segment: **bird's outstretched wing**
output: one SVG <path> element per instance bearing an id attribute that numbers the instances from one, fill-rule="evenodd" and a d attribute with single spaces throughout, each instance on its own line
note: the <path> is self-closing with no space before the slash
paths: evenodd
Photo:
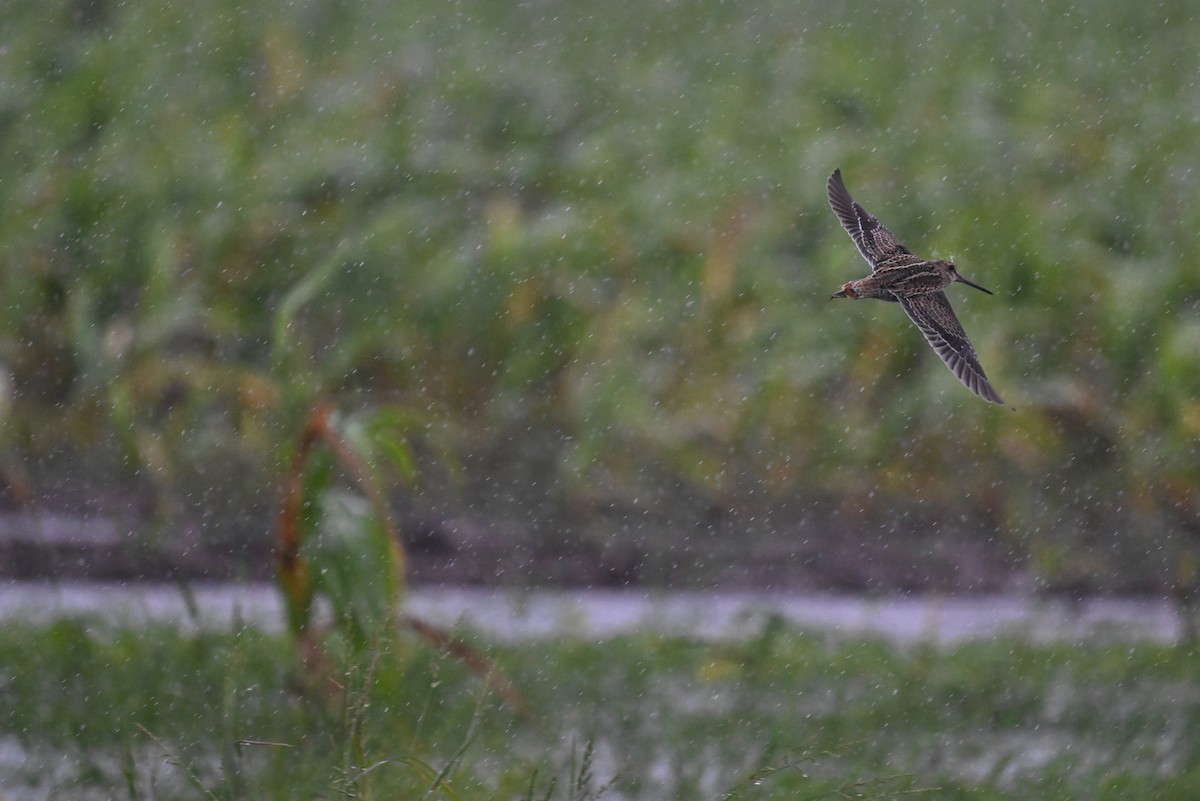
<path id="1" fill-rule="evenodd" d="M 935 351 L 962 383 L 984 400 L 1003 405 L 1003 401 L 988 380 L 978 360 L 977 354 L 960 323 L 956 317 L 944 292 L 936 292 L 898 297 L 901 305 Z"/>
<path id="2" fill-rule="evenodd" d="M 910 251 L 885 227 L 852 198 L 845 186 L 839 168 L 828 178 L 827 187 L 830 206 L 866 261 L 871 265 L 873 271 L 900 255 L 912 255 Z"/>

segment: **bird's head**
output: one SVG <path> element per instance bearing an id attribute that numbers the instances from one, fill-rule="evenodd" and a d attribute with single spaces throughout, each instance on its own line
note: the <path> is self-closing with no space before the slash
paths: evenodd
<path id="1" fill-rule="evenodd" d="M 965 278 L 958 273 L 956 266 L 952 262 L 948 262 L 948 268 L 949 274 L 953 281 L 960 282 L 984 292 L 988 294 L 993 294 L 991 291 Z"/>

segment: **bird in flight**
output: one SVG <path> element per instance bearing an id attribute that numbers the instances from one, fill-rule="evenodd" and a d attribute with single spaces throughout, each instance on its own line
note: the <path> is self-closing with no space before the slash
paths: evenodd
<path id="1" fill-rule="evenodd" d="M 939 356 L 966 387 L 984 400 L 1003 405 L 1003 401 L 984 373 L 975 350 L 955 315 L 943 290 L 952 283 L 960 282 L 989 294 L 993 293 L 961 276 L 952 261 L 923 259 L 913 254 L 885 227 L 851 197 L 837 168 L 828 179 L 827 187 L 830 206 L 864 258 L 873 268 L 870 276 L 844 284 L 831 298 L 872 298 L 899 303 Z"/>

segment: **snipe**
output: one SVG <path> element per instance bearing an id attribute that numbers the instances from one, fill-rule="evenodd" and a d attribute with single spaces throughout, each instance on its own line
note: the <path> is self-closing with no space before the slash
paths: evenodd
<path id="1" fill-rule="evenodd" d="M 893 234 L 850 196 L 838 168 L 830 177 L 827 186 L 830 206 L 864 258 L 873 268 L 870 276 L 844 284 L 831 298 L 872 298 L 899 303 L 940 357 L 966 387 L 985 400 L 1003 405 L 1003 401 L 986 377 L 974 348 L 953 311 L 943 290 L 952 283 L 960 282 L 989 294 L 992 292 L 962 277 L 952 262 L 944 260 L 928 260 L 915 256 Z"/>

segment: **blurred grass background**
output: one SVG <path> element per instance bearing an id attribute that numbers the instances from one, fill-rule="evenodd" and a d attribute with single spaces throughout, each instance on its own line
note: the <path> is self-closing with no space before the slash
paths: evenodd
<path id="1" fill-rule="evenodd" d="M 619 15 L 557 2 L 306 2 L 206 0 L 185 7 L 147 2 L 15 0 L 0 10 L 0 359 L 4 424 L 0 460 L 15 498 L 23 485 L 36 504 L 125 514 L 148 541 L 185 531 L 211 547 L 267 546 L 280 473 L 306 412 L 327 393 L 346 409 L 392 403 L 421 421 L 431 465 L 412 504 L 438 515 L 471 514 L 516 543 L 590 542 L 600 553 L 630 549 L 646 581 L 709 570 L 764 542 L 817 571 L 830 538 L 915 563 L 940 548 L 979 543 L 1052 586 L 1191 591 L 1200 543 L 1200 281 L 1195 184 L 1200 162 L 1200 24 L 1188 2 L 1091 4 L 1086 14 L 1066 0 L 972 7 L 936 0 L 911 8 L 805 2 L 632 2 Z M 955 291 L 952 298 L 994 384 L 1016 411 L 990 407 L 962 389 L 894 306 L 829 303 L 828 292 L 867 270 L 826 206 L 823 180 L 839 165 L 856 196 L 918 253 L 948 257 L 997 296 Z"/>

